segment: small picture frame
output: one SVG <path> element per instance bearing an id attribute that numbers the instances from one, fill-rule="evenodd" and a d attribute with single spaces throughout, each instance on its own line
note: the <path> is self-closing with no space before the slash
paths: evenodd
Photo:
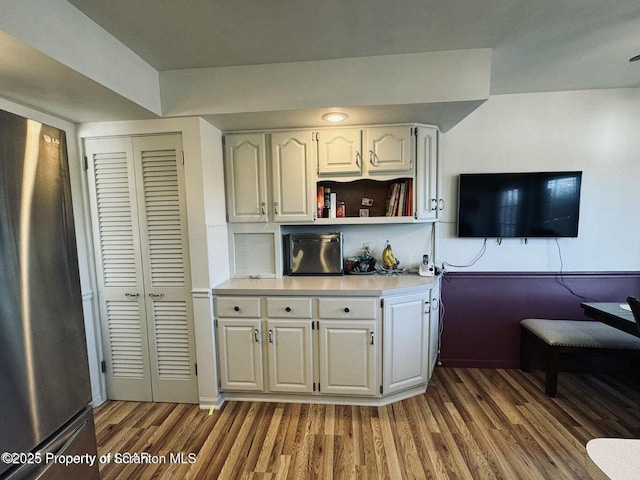
<path id="1" fill-rule="evenodd" d="M 369 209 L 359 209 L 359 217 L 369 217 Z"/>

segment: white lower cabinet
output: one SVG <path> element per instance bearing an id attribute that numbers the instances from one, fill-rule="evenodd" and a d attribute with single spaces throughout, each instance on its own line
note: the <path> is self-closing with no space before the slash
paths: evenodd
<path id="1" fill-rule="evenodd" d="M 324 394 L 343 395 L 358 395 L 373 396 L 377 394 L 378 377 L 377 372 L 377 354 L 376 350 L 377 320 L 319 320 L 320 346 L 319 352 L 320 372 L 320 392 Z"/>
<path id="2" fill-rule="evenodd" d="M 431 376 L 436 366 L 440 348 L 440 281 L 439 277 L 430 292 L 429 325 L 429 377 Z"/>
<path id="3" fill-rule="evenodd" d="M 383 298 L 378 297 L 322 296 L 317 297 L 295 296 L 216 296 L 215 301 L 219 369 L 221 390 L 231 392 L 295 394 L 298 398 L 329 397 L 357 397 L 374 399 L 404 392 L 415 392 L 427 384 L 435 361 L 431 346 L 434 333 L 430 331 L 429 309 L 432 305 L 430 291 L 426 289 L 422 292 Z"/>
<path id="4" fill-rule="evenodd" d="M 313 393 L 313 349 L 312 320 L 304 320 L 286 319 L 272 320 L 266 320 L 268 344 L 269 390 L 273 392 L 294 393 Z"/>
<path id="5" fill-rule="evenodd" d="M 222 318 L 217 320 L 220 381 L 222 390 L 251 391 L 264 391 L 264 385 L 261 319 L 228 319 Z"/>
<path id="6" fill-rule="evenodd" d="M 429 314 L 430 298 L 428 293 L 423 293 L 386 298 L 384 302 L 384 321 L 383 356 L 384 360 L 383 375 L 383 393 L 390 394 L 421 385 L 426 385 L 429 375 Z"/>

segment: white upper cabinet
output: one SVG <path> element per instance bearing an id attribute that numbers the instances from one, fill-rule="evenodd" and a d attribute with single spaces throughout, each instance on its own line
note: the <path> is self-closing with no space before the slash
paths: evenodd
<path id="1" fill-rule="evenodd" d="M 351 175 L 356 176 L 401 174 L 412 175 L 415 157 L 415 127 L 409 126 L 385 126 L 360 129 L 341 129 L 321 130 L 316 133 L 318 144 L 318 175 L 322 177 L 329 175 Z"/>
<path id="2" fill-rule="evenodd" d="M 416 124 L 359 127 L 225 134 L 225 167 L 228 222 L 233 223 L 282 223 L 353 224 L 430 222 L 436 220 L 444 205 L 438 197 L 438 127 Z M 318 187 L 331 188 L 347 206 L 345 218 L 318 218 Z M 393 198 L 394 203 L 392 212 L 385 206 L 389 198 Z M 368 199 L 361 209 L 356 208 L 363 199 Z M 336 183 L 346 185 L 347 195 Z"/>
<path id="3" fill-rule="evenodd" d="M 229 222 L 268 222 L 267 172 L 266 151 L 266 134 L 238 134 L 225 136 L 225 163 L 227 209 Z"/>
<path id="4" fill-rule="evenodd" d="M 434 220 L 438 217 L 438 212 L 444 208 L 443 200 L 438 199 L 438 170 L 437 166 L 438 162 L 438 132 L 436 128 L 432 127 L 421 127 L 417 127 L 417 140 L 416 144 L 418 161 L 416 168 L 416 219 L 421 220 Z"/>
<path id="5" fill-rule="evenodd" d="M 313 182 L 313 175 L 316 163 L 316 153 L 311 131 L 295 131 L 267 134 L 261 133 L 233 134 L 225 136 L 225 158 L 226 192 L 228 221 L 232 223 L 301 222 L 314 220 L 315 188 Z M 270 150 L 267 156 L 267 143 L 270 139 Z"/>
<path id="6" fill-rule="evenodd" d="M 415 153 L 414 146 L 413 127 L 409 126 L 400 126 L 398 127 L 375 127 L 364 129 L 364 135 L 365 155 L 367 159 L 367 170 L 369 174 L 406 173 L 410 175 L 413 169 Z"/>
<path id="7" fill-rule="evenodd" d="M 280 132 L 271 134 L 271 164 L 272 168 L 273 218 L 275 222 L 296 222 L 313 221 L 316 210 L 314 206 L 316 195 L 312 175 L 316 162 L 315 145 L 312 140 L 313 132 L 307 131 L 295 131 L 291 132 Z"/>
<path id="8" fill-rule="evenodd" d="M 331 130 L 324 130 L 317 132 L 318 150 L 318 176 L 339 174 L 361 175 L 363 166 L 362 157 L 362 129 L 333 129 Z"/>

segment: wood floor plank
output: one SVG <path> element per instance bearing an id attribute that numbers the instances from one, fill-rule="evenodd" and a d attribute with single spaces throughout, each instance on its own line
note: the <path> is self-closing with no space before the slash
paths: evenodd
<path id="1" fill-rule="evenodd" d="M 378 480 L 429 479 L 591 479 L 585 467 L 587 441 L 595 437 L 636 438 L 640 436 L 640 387 L 635 379 L 625 375 L 562 373 L 559 378 L 557 399 L 544 395 L 544 374 L 538 371 L 527 373 L 516 370 L 464 369 L 438 367 L 425 394 L 382 407 L 277 403 L 229 402 L 212 414 L 193 405 L 163 404 L 109 401 L 94 410 L 99 454 L 148 454 L 167 461 L 151 463 L 116 462 L 100 463 L 102 480 L 242 479 L 253 480 L 357 479 Z M 177 454 L 193 455 L 192 462 L 179 463 Z"/>

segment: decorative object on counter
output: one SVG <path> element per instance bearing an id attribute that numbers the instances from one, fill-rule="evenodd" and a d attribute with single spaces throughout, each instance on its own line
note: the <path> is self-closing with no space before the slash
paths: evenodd
<path id="1" fill-rule="evenodd" d="M 345 264 L 345 270 L 350 274 L 372 274 L 376 273 L 376 267 L 377 261 L 373 255 L 372 255 L 367 247 L 364 247 L 361 254 L 355 257 L 347 257 Z"/>
<path id="2" fill-rule="evenodd" d="M 384 248 L 381 255 L 381 263 L 382 273 L 393 274 L 398 273 L 402 272 L 398 269 L 399 261 L 395 256 L 392 248 L 389 241 L 387 240 Z"/>
<path id="3" fill-rule="evenodd" d="M 398 267 L 399 261 L 394 255 L 392 247 L 390 244 L 389 240 L 387 240 L 383 249 L 381 259 L 384 267 L 389 268 L 393 268 Z"/>

